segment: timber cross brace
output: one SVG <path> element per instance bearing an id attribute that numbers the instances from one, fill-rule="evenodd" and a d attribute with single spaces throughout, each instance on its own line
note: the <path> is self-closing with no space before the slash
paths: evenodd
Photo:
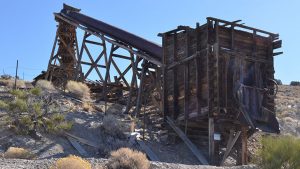
<path id="1" fill-rule="evenodd" d="M 274 73 L 273 56 L 283 53 L 273 51 L 281 47 L 281 40 L 278 40 L 278 35 L 258 29 L 239 24 L 240 20 L 231 22 L 209 17 L 204 25 L 197 24 L 196 29 L 185 26 L 180 26 L 176 29 L 159 34 L 162 38 L 162 47 L 123 30 L 87 16 L 81 14 L 79 9 L 65 5 L 60 13 L 54 13 L 58 26 L 49 62 L 47 71 L 34 80 L 45 79 L 52 81 L 56 86 L 63 87 L 68 80 L 86 82 L 93 92 L 101 93 L 96 99 L 108 101 L 113 95 L 118 98 L 126 98 L 126 113 L 135 106 L 135 116 L 139 116 L 141 106 L 150 100 L 160 111 L 165 120 L 192 151 L 202 164 L 223 165 L 227 157 L 233 154 L 238 156 L 237 164 L 246 164 L 248 160 L 247 151 L 247 138 L 259 129 L 266 132 L 279 133 L 279 126 L 275 116 L 274 97 L 277 91 L 277 86 L 274 82 Z M 83 30 L 83 37 L 81 43 L 77 39 L 77 28 Z M 93 75 L 99 78 L 97 82 L 89 83 L 88 78 Z M 93 52 L 97 49 L 98 53 Z"/>

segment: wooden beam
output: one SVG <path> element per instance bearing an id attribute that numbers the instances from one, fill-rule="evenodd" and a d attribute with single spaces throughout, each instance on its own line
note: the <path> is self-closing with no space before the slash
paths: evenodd
<path id="1" fill-rule="evenodd" d="M 130 86 L 129 97 L 127 101 L 125 112 L 126 113 L 128 113 L 131 107 L 131 101 L 134 89 L 136 83 L 137 75 L 137 71 L 136 69 L 138 65 L 138 58 L 136 55 L 136 61 L 134 61 L 134 54 L 130 52 L 131 60 L 132 74 L 132 78 Z"/>
<path id="2" fill-rule="evenodd" d="M 231 151 L 239 137 L 241 133 L 241 131 L 236 132 L 235 136 L 234 137 L 234 133 L 232 129 L 230 132 L 230 137 L 227 143 L 226 152 L 225 152 L 221 161 L 220 163 L 221 167 L 229 155 Z"/>
<path id="3" fill-rule="evenodd" d="M 141 74 L 140 83 L 138 91 L 137 101 L 136 106 L 135 117 L 137 117 L 139 115 L 141 106 L 142 94 L 143 92 L 144 94 L 143 90 L 143 86 L 145 73 L 146 65 L 147 61 L 144 59 L 142 65 L 142 70 Z"/>
<path id="4" fill-rule="evenodd" d="M 151 161 L 159 161 L 159 159 L 157 155 L 139 138 L 136 139 L 137 142 L 147 155 Z"/>
<path id="5" fill-rule="evenodd" d="M 215 144 L 214 137 L 214 120 L 211 116 L 208 120 L 209 124 L 208 123 L 209 127 L 208 125 L 209 129 L 208 127 L 209 131 L 207 132 L 209 132 L 208 137 L 209 145 L 208 149 L 209 147 L 209 160 L 211 165 L 214 164 L 215 160 L 214 162 L 215 156 L 215 146 L 214 142 Z"/>
<path id="6" fill-rule="evenodd" d="M 86 43 L 97 45 L 102 46 L 103 44 L 99 42 L 89 41 L 91 40 L 85 40 Z"/>
<path id="7" fill-rule="evenodd" d="M 93 147 L 98 149 L 101 147 L 99 146 L 95 143 L 91 141 L 85 139 L 74 135 L 70 133 L 66 132 L 64 132 L 64 135 L 67 137 L 73 137 L 71 138 L 75 139 L 83 144 Z"/>
<path id="8" fill-rule="evenodd" d="M 50 70 L 49 70 L 51 66 L 50 66 L 54 58 L 54 54 L 56 47 L 56 46 L 58 39 L 58 34 L 56 31 L 56 34 L 52 49 L 50 57 L 48 64 L 47 71 L 45 78 L 47 81 L 48 79 Z"/>
<path id="9" fill-rule="evenodd" d="M 78 151 L 80 155 L 84 157 L 88 157 L 89 155 L 85 150 L 74 138 L 70 137 L 66 136 L 68 137 L 66 137 L 73 147 Z"/>
<path id="10" fill-rule="evenodd" d="M 113 54 L 113 57 L 117 57 L 122 59 L 131 60 L 131 58 L 130 57 L 118 54 Z"/>
<path id="11" fill-rule="evenodd" d="M 178 135 L 184 142 L 188 147 L 201 163 L 202 164 L 204 165 L 208 165 L 209 164 L 207 160 L 200 150 L 198 150 L 198 149 L 187 137 L 182 131 L 178 128 L 170 117 L 166 117 L 166 120 L 167 122 L 171 127 Z"/>
<path id="12" fill-rule="evenodd" d="M 184 107 L 185 123 L 185 134 L 187 134 L 187 129 L 189 114 L 189 93 L 190 95 L 189 86 L 189 62 L 185 62 L 184 67 Z M 187 29 L 186 34 L 186 44 L 185 48 L 186 54 L 185 58 L 188 58 L 189 56 L 189 44 L 190 44 L 189 40 L 190 40 L 189 36 L 189 32 Z"/>
<path id="13" fill-rule="evenodd" d="M 201 53 L 206 52 L 207 52 L 207 49 L 202 49 L 201 51 L 197 51 L 196 53 L 181 60 L 173 63 L 167 66 L 167 68 L 168 70 L 173 68 L 179 65 L 184 64 L 184 63 L 189 61 L 195 58 L 200 56 Z"/>
<path id="14" fill-rule="evenodd" d="M 175 119 L 177 118 L 178 114 L 179 113 L 175 110 L 178 110 L 178 90 L 177 73 L 177 68 L 175 67 L 173 67 L 173 96 L 173 107 L 172 118 Z M 177 33 L 174 33 L 174 37 L 173 41 L 174 39 L 173 58 L 173 62 L 175 63 L 177 60 Z"/>
<path id="15" fill-rule="evenodd" d="M 116 63 L 112 58 L 111 60 L 113 65 L 120 76 L 123 80 L 125 84 L 128 88 L 130 87 L 127 81 L 124 76 L 123 76 L 121 71 Z"/>
<path id="16" fill-rule="evenodd" d="M 247 129 L 246 127 L 242 127 L 241 135 L 242 145 L 242 165 L 247 165 L 248 163 L 248 155 L 247 142 L 248 138 L 247 133 Z"/>

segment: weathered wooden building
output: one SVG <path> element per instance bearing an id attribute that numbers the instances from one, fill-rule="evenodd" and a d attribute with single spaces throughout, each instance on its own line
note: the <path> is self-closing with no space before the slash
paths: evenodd
<path id="1" fill-rule="evenodd" d="M 224 162 L 223 156 L 225 159 L 232 147 L 237 147 L 236 140 L 232 138 L 241 136 L 240 142 L 241 164 L 247 163 L 247 137 L 251 135 L 258 129 L 268 132 L 279 133 L 279 126 L 275 116 L 274 103 L 274 97 L 277 91 L 274 79 L 274 73 L 273 56 L 278 55 L 274 50 L 281 47 L 281 40 L 278 40 L 278 35 L 261 30 L 242 25 L 235 22 L 230 22 L 214 18 L 207 18 L 207 23 L 200 26 L 198 23 L 195 29 L 184 26 L 180 26 L 174 30 L 161 34 L 163 41 L 163 74 L 161 83 L 162 89 L 163 114 L 174 120 L 178 124 L 182 127 L 186 135 L 189 135 L 189 129 L 199 128 L 199 133 L 191 133 L 197 135 L 208 135 L 202 141 L 207 143 L 209 160 L 211 164 L 219 164 Z M 221 153 L 221 148 L 226 148 L 225 155 Z"/>

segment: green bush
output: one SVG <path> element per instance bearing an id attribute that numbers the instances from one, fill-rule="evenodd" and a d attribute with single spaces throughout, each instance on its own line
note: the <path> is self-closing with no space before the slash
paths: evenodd
<path id="1" fill-rule="evenodd" d="M 15 101 L 9 103 L 9 109 L 11 112 L 18 113 L 26 112 L 28 110 L 28 106 L 25 100 L 17 98 Z"/>
<path id="2" fill-rule="evenodd" d="M 257 154 L 256 163 L 262 167 L 260 168 L 267 169 L 300 169 L 300 139 L 295 138 L 291 136 L 287 136 L 273 137 L 267 136 L 269 137 L 263 137 L 261 141 L 262 145 L 262 149 L 258 150 Z"/>
<path id="3" fill-rule="evenodd" d="M 30 90 L 30 93 L 34 95 L 39 96 L 41 95 L 41 88 L 37 87 L 33 88 Z"/>
<path id="4" fill-rule="evenodd" d="M 9 103 L 3 102 L 5 101 L 0 101 L 0 109 L 3 109 L 7 111 L 7 115 L 4 116 L 5 122 L 0 126 L 2 127 L 4 125 L 12 129 L 19 134 L 28 134 L 34 131 L 39 131 L 50 132 L 55 134 L 62 131 L 71 129 L 73 123 L 67 121 L 64 114 L 57 112 L 48 108 L 52 106 L 56 107 L 58 105 L 53 103 L 50 98 L 46 95 L 40 96 L 42 90 L 38 88 L 34 88 L 33 90 L 27 91 L 13 90 L 9 92 L 15 96 L 14 100 Z"/>
<path id="5" fill-rule="evenodd" d="M 16 89 L 18 90 L 11 90 L 10 93 L 11 94 L 15 96 L 20 99 L 26 99 L 27 97 L 27 92 L 25 91 L 20 90 Z"/>
<path id="6" fill-rule="evenodd" d="M 5 110 L 7 110 L 9 106 L 7 103 L 1 100 L 0 101 L 0 109 Z"/>

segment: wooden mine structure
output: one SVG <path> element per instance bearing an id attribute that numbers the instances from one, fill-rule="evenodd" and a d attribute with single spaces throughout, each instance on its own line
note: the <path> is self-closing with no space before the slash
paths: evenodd
<path id="1" fill-rule="evenodd" d="M 161 111 L 161 115 L 165 120 L 183 140 L 199 160 L 203 164 L 221 165 L 234 149 L 238 154 L 238 164 L 246 164 L 248 159 L 247 152 L 247 139 L 257 130 L 275 133 L 279 133 L 279 126 L 274 113 L 274 97 L 277 91 L 277 86 L 274 80 L 274 56 L 282 53 L 273 51 L 281 47 L 281 41 L 276 34 L 253 28 L 238 23 L 239 21 L 231 22 L 209 17 L 204 25 L 197 24 L 196 28 L 181 26 L 174 30 L 159 34 L 162 38 L 162 47 L 135 35 L 103 22 L 81 14 L 79 9 L 65 5 L 60 13 L 55 13 L 55 18 L 58 23 L 58 27 L 47 71 L 35 78 L 51 80 L 56 86 L 64 86 L 67 80 L 87 81 L 91 71 L 95 70 L 99 78 L 97 83 L 88 83 L 93 91 L 100 93 L 99 98 L 106 101 L 113 95 L 117 93 L 117 97 L 127 97 L 126 113 L 135 106 L 135 115 L 139 115 L 143 95 L 152 95 L 153 100 Z M 84 29 L 84 34 L 80 49 L 76 34 L 76 28 Z M 94 45 L 101 49 L 100 54 L 93 57 L 87 45 Z M 88 65 L 89 69 L 85 72 L 81 66 Z M 83 52 L 90 61 L 83 60 Z M 121 59 L 123 62 L 116 62 L 115 59 Z M 130 74 L 130 78 L 126 78 L 125 74 Z M 113 75 L 112 67 L 117 74 Z M 126 60 L 129 64 L 124 67 Z M 126 95 L 121 91 L 128 91 Z M 99 64 L 102 58 L 103 63 Z"/>

